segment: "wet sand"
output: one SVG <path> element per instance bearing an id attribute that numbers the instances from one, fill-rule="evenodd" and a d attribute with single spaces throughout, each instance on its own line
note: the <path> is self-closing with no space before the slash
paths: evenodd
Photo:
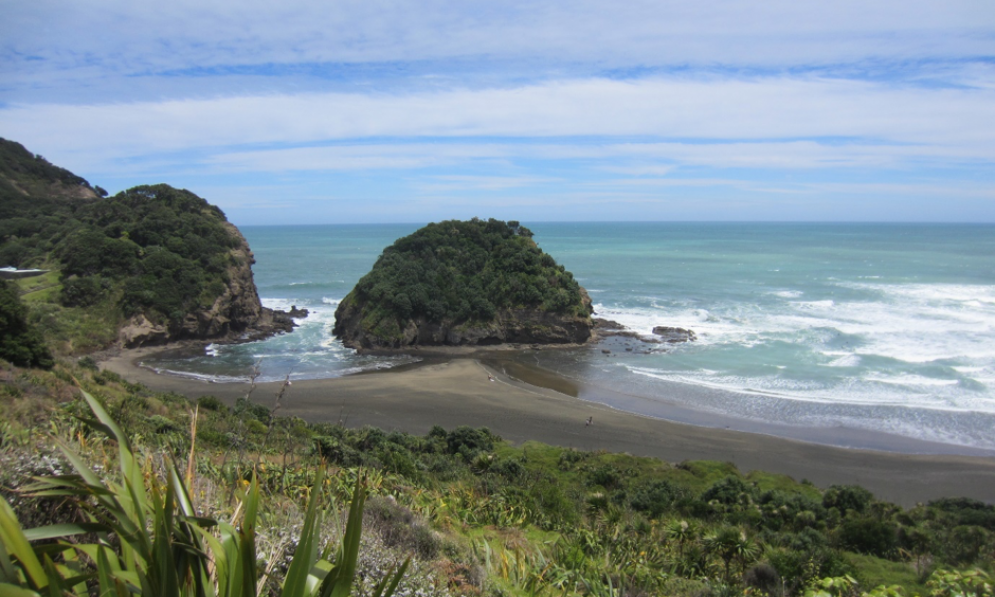
<path id="1" fill-rule="evenodd" d="M 936 498 L 964 496 L 995 503 L 995 457 L 915 454 L 841 448 L 755 433 L 683 424 L 626 413 L 580 399 L 557 379 L 530 379 L 535 385 L 519 381 L 530 378 L 487 361 L 469 357 L 447 359 L 403 370 L 360 374 L 335 379 L 294 381 L 285 394 L 278 414 L 357 427 L 367 425 L 425 435 L 434 424 L 449 429 L 460 425 L 485 426 L 515 444 L 530 440 L 585 450 L 602 450 L 657 457 L 670 462 L 704 459 L 733 462 L 741 471 L 760 470 L 790 475 L 798 480 L 807 479 L 821 487 L 837 484 L 860 484 L 881 498 L 906 506 Z M 156 390 L 177 392 L 193 399 L 211 394 L 230 404 L 248 392 L 248 383 L 212 383 L 158 374 L 135 364 L 150 351 L 126 351 L 103 361 L 101 366 Z M 258 403 L 271 408 L 281 383 L 259 383 L 250 397 Z M 593 426 L 584 425 L 593 416 Z"/>

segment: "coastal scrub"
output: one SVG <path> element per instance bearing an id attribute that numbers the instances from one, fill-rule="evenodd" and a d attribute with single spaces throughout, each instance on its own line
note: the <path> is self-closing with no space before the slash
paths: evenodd
<path id="1" fill-rule="evenodd" d="M 571 273 L 535 244 L 532 232 L 517 221 L 483 220 L 475 218 L 469 221 L 451 220 L 430 224 L 388 246 L 370 271 L 341 302 L 336 312 L 335 334 L 356 348 L 397 348 L 413 345 L 485 345 L 505 342 L 536 343 L 585 342 L 590 334 L 590 301 Z"/>

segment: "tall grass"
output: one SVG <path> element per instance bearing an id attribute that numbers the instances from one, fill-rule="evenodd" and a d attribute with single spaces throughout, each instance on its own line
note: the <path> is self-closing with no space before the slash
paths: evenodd
<path id="1" fill-rule="evenodd" d="M 119 482 L 101 478 L 65 443 L 54 439 L 77 474 L 40 477 L 25 490 L 35 497 L 65 497 L 79 505 L 86 521 L 51 525 L 24 530 L 6 501 L 0 499 L 0 593 L 12 597 L 73 595 L 83 597 L 94 592 L 102 597 L 124 597 L 129 594 L 150 597 L 256 597 L 263 588 L 256 557 L 256 522 L 261 504 L 259 486 L 255 476 L 238 498 L 235 514 L 229 523 L 197 515 L 185 481 L 174 463 L 167 462 L 164 480 L 157 477 L 133 452 L 126 436 L 99 402 L 87 392 L 81 392 L 95 418 L 84 423 L 117 442 L 119 455 Z M 322 512 L 319 506 L 324 470 L 319 468 L 315 485 L 308 501 L 302 533 L 279 594 L 285 597 L 345 597 L 353 593 L 366 493 L 365 479 L 357 475 L 344 534 L 334 554 L 331 544 L 322 549 L 320 535 Z M 374 597 L 393 595 L 411 560 L 386 573 L 373 590 Z"/>

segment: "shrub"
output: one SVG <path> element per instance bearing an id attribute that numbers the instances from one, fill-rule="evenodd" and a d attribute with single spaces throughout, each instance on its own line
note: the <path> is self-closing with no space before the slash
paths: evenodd
<path id="1" fill-rule="evenodd" d="M 968 525 L 974 525 L 982 527 L 995 532 L 995 505 L 988 504 L 971 498 L 944 498 L 929 502 L 928 506 L 930 510 L 935 510 L 940 512 L 952 522 L 951 526 Z"/>
<path id="2" fill-rule="evenodd" d="M 270 420 L 270 411 L 265 407 L 255 403 L 245 397 L 239 397 L 236 401 L 234 413 L 239 416 L 243 416 L 266 423 Z"/>
<path id="3" fill-rule="evenodd" d="M 743 584 L 757 590 L 757 594 L 776 595 L 780 593 L 782 588 L 781 582 L 781 578 L 776 569 L 768 563 L 759 563 L 746 571 L 743 576 Z"/>
<path id="4" fill-rule="evenodd" d="M 823 494 L 823 506 L 828 509 L 835 508 L 844 515 L 851 510 L 858 513 L 863 513 L 873 499 L 873 494 L 863 487 L 852 485 L 833 485 Z"/>
<path id="5" fill-rule="evenodd" d="M 313 438 L 314 446 L 320 457 L 324 458 L 331 462 L 347 467 L 355 467 L 363 464 L 363 458 L 360 452 L 336 438 L 328 436 L 317 436 Z"/>
<path id="6" fill-rule="evenodd" d="M 681 488 L 666 480 L 658 480 L 642 486 L 634 490 L 630 499 L 630 503 L 633 509 L 644 512 L 654 518 L 671 509 L 675 501 L 682 493 Z"/>
<path id="7" fill-rule="evenodd" d="M 733 475 L 729 475 L 710 486 L 701 496 L 701 500 L 705 502 L 710 502 L 715 501 L 726 505 L 745 504 L 750 502 L 755 496 L 756 490 L 752 485 L 748 485 L 741 477 Z"/>
<path id="8" fill-rule="evenodd" d="M 499 460 L 488 468 L 488 472 L 504 477 L 509 480 L 515 480 L 524 474 L 526 470 L 524 466 L 517 460 L 504 458 Z"/>
<path id="9" fill-rule="evenodd" d="M 862 553 L 884 557 L 889 557 L 897 545 L 898 527 L 892 523 L 868 517 L 848 518 L 841 526 L 839 530 L 839 539 L 841 547 Z"/>
<path id="10" fill-rule="evenodd" d="M 173 421 L 168 418 L 161 415 L 154 415 L 147 418 L 147 423 L 158 433 L 177 430 L 180 428 Z"/>
<path id="11" fill-rule="evenodd" d="M 493 451 L 495 435 L 494 437 L 487 428 L 472 428 L 468 426 L 460 426 L 448 433 L 446 437 L 447 448 L 448 454 L 462 454 L 470 460 L 475 454 L 481 451 Z"/>
<path id="12" fill-rule="evenodd" d="M 198 398 L 197 403 L 201 409 L 212 411 L 224 411 L 228 410 L 226 405 L 221 400 L 214 396 L 210 395 L 206 395 Z"/>
<path id="13" fill-rule="evenodd" d="M 55 364 L 51 354 L 36 330 L 27 323 L 27 310 L 19 298 L 16 287 L 0 279 L 0 358 L 22 367 L 35 367 L 49 369 Z"/>
<path id="14" fill-rule="evenodd" d="M 73 277 L 63 281 L 59 299 L 64 306 L 71 307 L 89 307 L 101 301 L 111 284 L 97 275 L 82 277 Z"/>
<path id="15" fill-rule="evenodd" d="M 236 510 L 243 513 L 237 524 L 197 516 L 180 472 L 168 463 L 165 482 L 147 478 L 121 429 L 92 396 L 82 393 L 99 422 L 92 426 L 105 431 L 119 448 L 120 486 L 95 474 L 75 453 L 63 448 L 78 474 L 39 477 L 29 491 L 92 503 L 86 511 L 100 510 L 84 524 L 75 522 L 32 529 L 25 533 L 8 502 L 0 498 L 0 529 L 5 595 L 74 595 L 86 593 L 88 576 L 94 594 L 214 595 L 216 588 L 232 589 L 231 595 L 254 595 L 258 576 L 256 527 L 261 498 L 258 481 L 252 480 Z M 297 544 L 284 576 L 282 595 L 302 595 L 311 593 L 342 596 L 352 594 L 361 537 L 363 510 L 368 491 L 358 475 L 336 563 L 327 560 L 332 550 L 320 550 L 322 518 L 318 505 L 322 490 L 311 491 Z M 392 596 L 411 559 L 386 574 L 372 593 Z M 74 548 L 92 557 L 97 573 L 80 577 L 79 558 Z M 30 539 L 60 539 L 59 543 L 31 544 Z M 319 469 L 314 486 L 323 487 L 324 469 Z M 218 526 L 218 538 L 213 538 L 205 529 Z M 103 538 L 114 535 L 114 544 Z M 89 538 L 97 543 L 82 544 Z M 64 541 L 72 536 L 74 545 Z"/>
<path id="16" fill-rule="evenodd" d="M 593 468 L 588 474 L 588 483 L 595 485 L 600 486 L 606 489 L 616 489 L 621 487 L 622 481 L 622 472 L 614 466 L 610 464 L 606 464 Z"/>
<path id="17" fill-rule="evenodd" d="M 953 565 L 965 565 L 972 564 L 980 558 L 985 546 L 992 540 L 992 533 L 979 526 L 973 525 L 962 525 L 953 528 L 947 536 L 943 546 L 944 559 Z"/>

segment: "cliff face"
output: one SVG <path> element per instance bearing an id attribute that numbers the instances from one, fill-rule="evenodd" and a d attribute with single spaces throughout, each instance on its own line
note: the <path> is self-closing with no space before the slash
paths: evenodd
<path id="1" fill-rule="evenodd" d="M 551 345 L 560 344 L 583 344 L 592 338 L 592 319 L 529 309 L 499 310 L 492 322 L 455 324 L 451 322 L 431 322 L 422 317 L 409 320 L 402 327 L 396 326 L 397 334 L 390 338 L 371 332 L 363 322 L 364 304 L 344 301 L 336 310 L 336 321 L 333 332 L 348 347 L 361 350 L 403 349 L 424 346 L 482 347 L 503 344 Z M 586 304 L 591 305 L 587 293 L 583 292 Z"/>
<path id="2" fill-rule="evenodd" d="M 232 264 L 226 271 L 227 284 L 210 307 L 197 309 L 186 314 L 182 320 L 172 325 L 152 323 L 144 314 L 134 315 L 120 331 L 119 340 L 122 345 L 129 348 L 164 344 L 179 340 L 227 340 L 252 339 L 292 330 L 294 323 L 290 316 L 282 311 L 276 311 L 262 307 L 254 281 L 251 266 L 255 261 L 252 251 L 240 231 L 232 224 L 225 222 L 225 228 L 232 237 L 235 245 L 229 252 L 229 260 Z"/>

